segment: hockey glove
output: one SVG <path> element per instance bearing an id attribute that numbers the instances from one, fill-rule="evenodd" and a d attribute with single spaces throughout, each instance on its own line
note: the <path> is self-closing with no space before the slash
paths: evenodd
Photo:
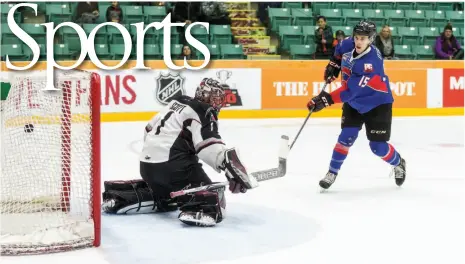
<path id="1" fill-rule="evenodd" d="M 240 192 L 245 193 L 249 189 L 254 188 L 258 186 L 256 179 L 251 176 L 249 176 L 243 164 L 239 159 L 235 149 L 227 149 L 224 154 L 225 158 L 223 164 L 224 169 L 225 167 L 225 174 L 229 182 L 229 188 L 232 193 L 238 193 Z"/>
<path id="2" fill-rule="evenodd" d="M 330 61 L 326 67 L 325 70 L 324 74 L 324 78 L 327 83 L 330 83 L 336 79 L 337 79 L 340 73 L 341 69 L 341 60 L 337 58 L 333 57 L 331 57 Z"/>
<path id="3" fill-rule="evenodd" d="M 307 107 L 310 111 L 317 112 L 318 112 L 327 107 L 333 104 L 334 104 L 334 102 L 330 94 L 324 91 L 322 91 L 319 95 L 314 97 L 308 102 Z"/>

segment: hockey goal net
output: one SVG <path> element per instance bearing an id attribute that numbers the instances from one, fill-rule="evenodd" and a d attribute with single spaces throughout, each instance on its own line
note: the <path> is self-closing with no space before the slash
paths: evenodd
<path id="1" fill-rule="evenodd" d="M 67 71 L 55 70 L 55 86 L 60 91 L 44 91 L 46 80 L 45 72 L 20 72 L 10 75 L 11 88 L 1 114 L 1 130 L 0 232 L 1 254 L 8 255 L 40 254 L 63 251 L 92 246 L 99 246 L 100 242 L 100 79 L 96 73 L 74 70 Z"/>

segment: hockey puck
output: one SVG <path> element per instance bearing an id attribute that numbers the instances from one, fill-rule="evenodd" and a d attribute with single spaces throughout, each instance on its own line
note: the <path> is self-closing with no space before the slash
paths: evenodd
<path id="1" fill-rule="evenodd" d="M 24 126 L 24 130 L 26 133 L 30 133 L 34 131 L 34 127 L 33 124 L 27 124 Z"/>

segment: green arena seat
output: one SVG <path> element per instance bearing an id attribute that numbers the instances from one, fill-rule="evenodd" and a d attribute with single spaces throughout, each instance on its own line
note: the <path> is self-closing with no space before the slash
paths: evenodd
<path id="1" fill-rule="evenodd" d="M 391 10 L 395 9 L 395 2 L 373 2 L 374 6 L 373 9 L 387 10 Z"/>
<path id="2" fill-rule="evenodd" d="M 453 11 L 453 9 L 454 7 L 452 2 L 435 2 L 436 6 L 435 10 L 449 11 Z"/>
<path id="3" fill-rule="evenodd" d="M 464 15 L 463 11 L 445 11 L 445 16 L 448 21 L 454 26 L 457 25 L 463 25 L 464 23 Z"/>
<path id="4" fill-rule="evenodd" d="M 333 31 L 333 32 L 335 35 L 338 30 L 342 30 L 345 34 L 347 36 L 351 36 L 353 32 L 353 27 L 349 26 L 334 26 L 332 27 Z"/>
<path id="5" fill-rule="evenodd" d="M 21 44 L 11 44 L 7 45 L 1 45 L 1 53 L 0 55 L 2 59 L 2 61 L 6 61 L 6 55 L 8 55 L 10 61 L 22 61 L 29 60 L 29 58 L 24 54 L 23 49 Z"/>
<path id="6" fill-rule="evenodd" d="M 16 4 L 12 3 L 6 3 L 4 4 L 0 4 L 0 17 L 1 15 L 0 23 L 2 24 L 7 23 L 7 18 L 9 10 Z M 22 23 L 23 18 L 22 13 L 17 10 L 14 14 L 13 17 L 17 24 Z"/>
<path id="7" fill-rule="evenodd" d="M 453 35 L 457 37 L 461 35 L 461 31 L 464 31 L 459 29 L 461 28 L 455 27 L 452 28 L 453 34 Z M 440 31 L 442 34 L 443 29 L 441 29 Z"/>
<path id="8" fill-rule="evenodd" d="M 372 21 L 379 27 L 386 24 L 386 18 L 384 14 L 383 10 L 377 9 L 364 9 L 363 12 L 364 17 Z"/>
<path id="9" fill-rule="evenodd" d="M 144 6 L 143 10 L 144 12 L 145 20 L 146 24 L 149 24 L 153 22 L 160 22 L 166 17 L 167 13 L 166 7 L 164 6 Z"/>
<path id="10" fill-rule="evenodd" d="M 345 20 L 340 9 L 321 9 L 320 12 L 321 15 L 326 17 L 327 23 L 329 25 L 343 25 Z"/>
<path id="11" fill-rule="evenodd" d="M 403 27 L 407 26 L 408 19 L 405 17 L 405 13 L 404 10 L 384 10 L 384 14 L 387 19 L 387 23 L 391 26 Z"/>
<path id="12" fill-rule="evenodd" d="M 209 44 L 210 38 L 210 36 L 206 28 L 200 25 L 195 25 L 197 26 L 192 27 L 191 32 L 192 36 L 204 44 Z"/>
<path id="13" fill-rule="evenodd" d="M 2 23 L 1 26 L 1 31 L 0 33 L 2 38 L 1 43 L 1 45 L 14 44 L 20 44 L 24 43 L 15 35 L 14 35 L 9 27 L 6 23 Z"/>
<path id="14" fill-rule="evenodd" d="M 94 47 L 96 55 L 99 59 L 100 60 L 110 60 L 114 57 L 113 56 L 110 52 L 110 49 L 108 45 L 106 44 L 95 44 Z"/>
<path id="15" fill-rule="evenodd" d="M 109 45 L 110 49 L 109 50 L 113 60 L 120 60 L 123 58 L 125 49 L 125 45 L 123 44 L 111 44 Z M 136 47 L 134 46 L 132 46 L 131 52 L 129 58 L 127 59 L 136 59 Z"/>
<path id="16" fill-rule="evenodd" d="M 123 36 L 120 31 L 116 27 L 108 25 L 107 24 L 106 29 L 107 33 L 109 37 L 109 41 L 108 44 L 124 44 L 124 41 Z M 129 33 L 130 31 L 130 29 L 128 24 L 122 24 L 122 26 L 124 26 Z M 111 48 L 110 49 L 111 51 Z"/>
<path id="17" fill-rule="evenodd" d="M 60 44 L 54 44 L 54 57 L 56 61 L 69 60 L 74 60 L 76 55 L 76 52 L 70 51 L 69 48 L 68 44 L 64 43 Z"/>
<path id="18" fill-rule="evenodd" d="M 219 45 L 224 44 L 231 44 L 232 42 L 232 33 L 230 25 L 211 25 L 210 28 L 210 43 Z"/>
<path id="19" fill-rule="evenodd" d="M 419 35 L 421 38 L 421 44 L 426 45 L 433 45 L 436 39 L 440 34 L 439 29 L 436 27 L 420 27 L 419 30 Z"/>
<path id="20" fill-rule="evenodd" d="M 410 60 L 414 59 L 415 57 L 411 49 L 411 46 L 407 45 L 396 45 L 394 46 L 395 52 L 395 57 L 398 57 L 399 59 Z"/>
<path id="21" fill-rule="evenodd" d="M 332 2 L 331 8 L 334 9 L 353 9 L 354 7 L 353 2 L 349 1 L 347 1 L 342 2 Z"/>
<path id="22" fill-rule="evenodd" d="M 429 10 L 425 11 L 425 17 L 428 19 L 429 23 L 428 25 L 431 27 L 444 27 L 445 24 L 447 24 L 447 21 L 445 17 L 445 12 L 441 10 L 431 11 L 432 10 Z"/>
<path id="23" fill-rule="evenodd" d="M 422 27 L 427 25 L 427 20 L 425 16 L 425 12 L 421 10 L 405 10 L 405 16 L 408 18 L 409 22 L 408 22 L 410 27 Z"/>
<path id="24" fill-rule="evenodd" d="M 315 30 L 318 29 L 318 26 L 303 26 L 302 29 L 302 31 L 304 39 L 304 44 L 309 44 L 307 45 L 314 44 Z"/>
<path id="25" fill-rule="evenodd" d="M 434 59 L 435 55 L 433 49 L 433 45 L 416 45 L 412 46 L 412 53 L 416 55 L 415 58 L 415 59 L 420 60 L 430 60 Z"/>
<path id="26" fill-rule="evenodd" d="M 224 59 L 245 59 L 245 56 L 243 52 L 243 46 L 239 44 L 224 44 L 220 45 L 221 54 L 221 58 Z"/>
<path id="27" fill-rule="evenodd" d="M 318 15 L 321 14 L 320 11 L 322 9 L 331 9 L 331 2 L 313 2 L 311 6 L 314 13 Z"/>
<path id="28" fill-rule="evenodd" d="M 301 2 L 283 2 L 282 5 L 283 8 L 291 8 L 289 9 L 298 8 L 303 8 L 303 3 Z"/>
<path id="29" fill-rule="evenodd" d="M 144 20 L 143 10 L 142 6 L 132 5 L 127 5 L 129 6 L 124 6 L 120 7 L 123 9 L 123 19 L 124 23 L 129 24 L 143 22 Z"/>
<path id="30" fill-rule="evenodd" d="M 290 58 L 294 60 L 309 60 L 313 59 L 313 54 L 315 53 L 316 47 L 315 45 L 291 45 L 290 48 Z"/>
<path id="31" fill-rule="evenodd" d="M 160 46 L 155 44 L 147 44 L 145 45 L 144 46 L 144 60 L 159 60 L 163 58 L 162 54 L 163 54 L 161 50 L 160 51 Z"/>
<path id="32" fill-rule="evenodd" d="M 181 37 L 178 31 L 174 30 L 171 30 L 171 34 L 170 38 L 171 40 L 171 44 L 180 44 L 181 42 Z M 159 45 L 163 45 L 164 43 L 164 33 L 163 29 L 159 29 L 161 30 L 156 30 L 154 31 L 157 36 L 158 43 Z"/>
<path id="33" fill-rule="evenodd" d="M 183 52 L 183 45 L 181 44 L 173 44 L 172 43 L 170 52 L 173 59 L 182 57 Z M 160 46 L 160 51 L 163 55 L 164 53 L 164 45 L 162 44 L 158 46 Z"/>
<path id="34" fill-rule="evenodd" d="M 295 8 L 291 9 L 291 15 L 293 20 L 293 24 L 296 25 L 301 26 L 310 25 L 314 25 L 314 21 L 312 9 L 305 8 Z"/>
<path id="35" fill-rule="evenodd" d="M 292 22 L 291 9 L 287 8 L 268 8 L 268 15 L 270 20 L 271 26 L 271 31 L 276 32 L 278 32 L 279 28 L 279 26 L 286 25 L 291 25 Z"/>
<path id="36" fill-rule="evenodd" d="M 399 27 L 398 29 L 398 33 L 401 37 L 402 41 L 402 45 L 419 45 L 420 43 L 420 38 L 418 28 L 414 27 Z"/>
<path id="37" fill-rule="evenodd" d="M 46 37 L 45 26 L 38 24 L 31 24 L 23 23 L 25 24 L 20 24 L 20 27 L 27 33 L 32 37 L 33 37 L 36 42 L 42 44 L 46 44 Z"/>
<path id="38" fill-rule="evenodd" d="M 415 9 L 415 3 L 413 2 L 396 2 L 395 9 L 404 10 L 411 10 Z"/>
<path id="39" fill-rule="evenodd" d="M 76 52 L 81 50 L 81 46 L 78 34 L 77 33 L 73 28 L 69 27 L 63 27 L 59 29 L 59 31 L 62 37 L 61 42 L 61 43 L 66 44 L 66 49 L 67 49 L 71 52 Z"/>
<path id="40" fill-rule="evenodd" d="M 453 33 L 456 38 L 461 38 L 465 35 L 463 35 L 464 28 L 453 28 Z"/>
<path id="41" fill-rule="evenodd" d="M 435 7 L 434 2 L 416 2 L 415 4 L 415 8 L 413 9 L 420 10 L 425 10 L 423 11 L 430 10 L 434 10 Z"/>
<path id="42" fill-rule="evenodd" d="M 345 18 L 346 19 L 345 22 L 347 25 L 352 25 L 357 23 L 361 20 L 365 18 L 364 17 L 362 10 L 358 9 L 342 9 L 342 14 Z"/>
<path id="43" fill-rule="evenodd" d="M 357 9 L 363 9 L 361 10 L 369 9 L 373 9 L 374 4 L 371 2 L 358 2 L 354 3 L 354 8 Z"/>
<path id="44" fill-rule="evenodd" d="M 107 28 L 104 26 L 103 26 L 96 32 L 94 40 L 94 44 L 108 44 L 108 39 Z M 93 29 L 97 26 L 99 25 L 97 24 L 83 24 L 82 27 L 83 29 L 86 33 L 88 37 Z"/>
<path id="45" fill-rule="evenodd" d="M 152 44 L 159 44 L 160 40 L 159 39 L 159 35 L 156 31 L 155 28 L 151 27 L 145 33 L 144 37 L 144 41 L 143 43 L 147 45 Z M 137 43 L 137 31 L 136 27 L 131 25 L 130 28 L 130 33 L 132 37 L 132 41 L 133 43 Z"/>
<path id="46" fill-rule="evenodd" d="M 46 46 L 46 44 L 38 44 L 39 46 L 39 61 L 46 61 L 47 57 Z M 33 53 L 30 47 L 24 44 L 22 48 L 23 50 L 24 55 L 31 60 L 32 60 L 33 56 Z"/>
<path id="47" fill-rule="evenodd" d="M 210 52 L 210 59 L 213 60 L 217 60 L 221 59 L 221 54 L 220 45 L 214 44 L 206 44 L 207 47 Z M 196 50 L 195 53 L 196 58 L 200 60 L 203 60 L 204 58 L 203 54 L 200 51 Z"/>
<path id="48" fill-rule="evenodd" d="M 301 26 L 280 26 L 279 29 L 280 40 L 281 46 L 280 44 L 281 49 L 285 50 L 289 50 L 291 45 L 299 45 L 303 44 L 303 39 L 304 39 Z"/>
<path id="49" fill-rule="evenodd" d="M 54 4 L 47 4 L 46 7 L 46 14 L 48 18 L 48 22 L 52 22 L 56 24 L 64 22 L 68 22 L 72 20 L 72 15 L 70 7 L 70 5 L 65 3 L 63 4 L 56 4 L 52 3 Z"/>

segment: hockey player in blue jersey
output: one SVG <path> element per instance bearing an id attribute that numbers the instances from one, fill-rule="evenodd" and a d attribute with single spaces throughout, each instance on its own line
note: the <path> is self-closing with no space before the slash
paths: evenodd
<path id="1" fill-rule="evenodd" d="M 342 70 L 342 86 L 336 90 L 330 93 L 323 91 L 308 102 L 307 107 L 315 112 L 320 111 L 326 107 L 336 103 L 343 103 L 343 109 L 340 134 L 332 155 L 328 173 L 318 184 L 324 189 L 328 189 L 333 184 L 344 161 L 348 154 L 350 148 L 354 143 L 364 123 L 371 151 L 393 167 L 396 185 L 400 186 L 404 183 L 406 175 L 406 162 L 389 142 L 391 131 L 393 97 L 390 88 L 388 76 L 385 75 L 382 56 L 377 48 L 372 44 L 376 34 L 376 25 L 369 21 L 363 20 L 354 27 L 352 38 L 345 39 L 338 46 L 325 71 L 325 78 L 327 82 L 332 82 Z"/>

